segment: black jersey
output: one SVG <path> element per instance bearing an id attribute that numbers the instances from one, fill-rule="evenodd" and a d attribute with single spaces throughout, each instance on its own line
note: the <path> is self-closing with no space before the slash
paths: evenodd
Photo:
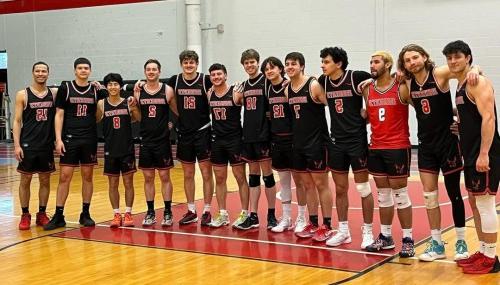
<path id="1" fill-rule="evenodd" d="M 321 103 L 317 103 L 312 100 L 310 86 L 314 78 L 310 77 L 298 90 L 294 91 L 291 84 L 288 85 L 288 99 L 290 108 L 292 113 L 293 123 L 293 140 L 294 148 L 302 150 L 314 148 L 325 145 L 328 138 L 328 130 L 325 113 L 325 106 Z"/>
<path id="2" fill-rule="evenodd" d="M 63 137 L 86 140 L 97 141 L 96 115 L 97 97 L 97 93 L 96 89 L 92 84 L 88 84 L 88 86 L 78 86 L 74 80 L 70 82 L 63 82 L 59 88 L 56 100 L 56 107 L 64 109 L 64 120 L 62 133 Z"/>
<path id="3" fill-rule="evenodd" d="M 270 113 L 270 127 L 272 135 L 291 135 L 292 131 L 292 113 L 289 106 L 287 98 L 285 94 L 285 87 L 283 87 L 282 82 L 276 85 L 269 84 L 267 91 Z"/>
<path id="4" fill-rule="evenodd" d="M 179 114 L 177 129 L 179 133 L 183 134 L 196 132 L 198 130 L 210 124 L 209 109 L 207 96 L 206 94 L 207 86 L 206 82 L 207 78 L 203 73 L 198 73 L 198 76 L 193 80 L 185 80 L 181 74 L 173 77 L 170 82 L 175 80 L 171 87 L 174 89 L 177 101 L 177 106 Z"/>
<path id="5" fill-rule="evenodd" d="M 242 131 L 241 122 L 241 106 L 236 104 L 233 97 L 233 86 L 231 86 L 224 95 L 218 95 L 214 92 L 210 95 L 209 101 L 212 119 L 212 130 L 216 138 L 232 138 L 241 136 Z"/>
<path id="6" fill-rule="evenodd" d="M 418 123 L 418 138 L 421 144 L 429 146 L 434 146 L 441 145 L 443 141 L 447 141 L 449 136 L 451 135 L 450 126 L 453 122 L 453 108 L 450 90 L 442 90 L 439 86 L 434 76 L 433 69 L 428 72 L 426 80 L 420 85 L 415 79 L 411 80 L 410 89 L 410 94 L 415 110 Z"/>
<path id="7" fill-rule="evenodd" d="M 146 90 L 146 85 L 140 90 L 139 102 L 141 113 L 140 132 L 142 145 L 151 146 L 157 146 L 169 142 L 170 133 L 168 128 L 169 116 L 169 106 L 166 95 L 166 84 L 160 83 L 159 89 L 155 91 Z"/>
<path id="8" fill-rule="evenodd" d="M 20 137 L 20 143 L 23 148 L 33 150 L 42 150 L 53 149 L 55 137 L 54 132 L 54 119 L 55 115 L 54 96 L 48 87 L 45 92 L 39 96 L 35 95 L 29 86 L 26 90 L 26 104 L 22 114 L 22 125 Z"/>
<path id="9" fill-rule="evenodd" d="M 243 141 L 248 143 L 253 142 L 264 142 L 269 140 L 269 120 L 266 113 L 269 112 L 267 98 L 265 95 L 268 83 L 264 75 L 265 74 L 259 74 L 256 78 L 247 80 L 243 83 L 244 107 L 243 130 Z"/>
<path id="10" fill-rule="evenodd" d="M 109 102 L 109 97 L 104 100 L 104 109 L 102 121 L 103 125 L 103 133 L 105 141 L 105 145 L 104 149 L 106 157 L 120 157 L 131 154 L 134 154 L 134 150 L 131 126 L 131 114 L 129 110 L 127 100 L 122 98 L 122 101 L 116 105 L 114 105 Z"/>
<path id="11" fill-rule="evenodd" d="M 332 138 L 337 141 L 341 140 L 345 142 L 354 142 L 365 141 L 367 137 L 366 121 L 361 115 L 361 110 L 363 107 L 363 98 L 357 88 L 358 84 L 367 79 L 370 78 L 370 74 L 362 71 L 356 71 L 346 70 L 344 74 L 337 82 L 333 81 L 327 76 L 321 76 L 319 79 L 326 93 L 331 120 L 331 126 L 330 133 Z"/>

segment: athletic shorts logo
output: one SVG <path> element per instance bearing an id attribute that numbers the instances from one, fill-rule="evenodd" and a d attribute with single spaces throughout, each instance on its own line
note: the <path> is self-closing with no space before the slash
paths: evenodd
<path id="1" fill-rule="evenodd" d="M 472 186 L 471 184 L 473 190 L 480 190 L 480 184 L 481 184 L 479 179 L 475 180 L 473 180 L 472 182 Z"/>
<path id="2" fill-rule="evenodd" d="M 269 155 L 269 149 L 261 149 L 261 156 L 264 157 L 268 157 Z"/>
<path id="3" fill-rule="evenodd" d="M 323 160 L 320 160 L 318 161 L 315 160 L 313 161 L 316 169 L 318 169 L 322 168 L 323 162 Z"/>
<path id="4" fill-rule="evenodd" d="M 359 163 L 361 167 L 366 167 L 367 165 L 367 158 L 358 158 Z"/>
<path id="5" fill-rule="evenodd" d="M 450 168 L 458 167 L 457 166 L 457 157 L 455 157 L 451 160 L 447 159 L 447 163 Z"/>
<path id="6" fill-rule="evenodd" d="M 399 164 L 394 164 L 394 167 L 396 171 L 396 173 L 400 174 L 404 174 L 405 172 L 405 168 L 406 168 L 404 164 L 398 165 Z"/>

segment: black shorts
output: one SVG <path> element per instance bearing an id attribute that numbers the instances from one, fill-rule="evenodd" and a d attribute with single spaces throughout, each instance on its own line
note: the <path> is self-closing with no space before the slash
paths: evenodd
<path id="1" fill-rule="evenodd" d="M 353 172 L 359 172 L 367 170 L 367 159 L 368 145 L 366 139 L 365 141 L 341 142 L 329 142 L 328 147 L 328 166 L 331 171 L 337 173 L 349 173 L 349 167 L 351 167 Z"/>
<path id="2" fill-rule="evenodd" d="M 178 160 L 184 163 L 195 163 L 197 159 L 199 163 L 210 159 L 210 150 L 211 130 L 210 126 L 194 133 L 188 134 L 178 134 L 178 140 L 176 156 Z"/>
<path id="3" fill-rule="evenodd" d="M 327 147 L 322 145 L 308 149 L 293 149 L 293 171 L 300 172 L 315 172 L 324 173 L 328 171 L 327 166 Z"/>
<path id="4" fill-rule="evenodd" d="M 272 166 L 273 169 L 279 171 L 290 171 L 293 167 L 293 145 L 291 136 L 273 136 L 271 144 L 271 148 Z"/>
<path id="5" fill-rule="evenodd" d="M 215 166 L 227 166 L 228 162 L 232 166 L 244 164 L 241 154 L 242 145 L 241 138 L 238 137 L 236 138 L 216 139 L 212 140 L 210 162 Z"/>
<path id="6" fill-rule="evenodd" d="M 411 153 L 411 148 L 404 148 L 402 149 L 370 149 L 368 153 L 368 169 L 371 174 L 376 177 L 385 176 L 392 178 L 400 178 L 409 177 L 410 173 Z"/>
<path id="7" fill-rule="evenodd" d="M 17 171 L 23 174 L 46 173 L 51 173 L 55 171 L 54 155 L 52 149 L 42 150 L 27 150 L 23 149 L 24 159 L 18 164 Z"/>
<path id="8" fill-rule="evenodd" d="M 268 142 L 254 142 L 250 143 L 243 143 L 242 150 L 242 157 L 245 161 L 250 162 L 255 162 L 269 160 L 271 159 L 270 148 L 270 143 Z"/>
<path id="9" fill-rule="evenodd" d="M 75 167 L 81 165 L 97 165 L 97 141 L 91 140 L 86 140 L 66 138 L 63 140 L 66 152 L 60 158 L 60 165 L 65 166 L 73 166 Z"/>
<path id="10" fill-rule="evenodd" d="M 420 172 L 426 172 L 436 174 L 441 170 L 444 175 L 450 174 L 463 169 L 463 165 L 458 138 L 455 135 L 440 146 L 431 145 L 433 146 L 428 146 L 420 144 L 418 151 L 418 167 Z"/>
<path id="11" fill-rule="evenodd" d="M 120 157 L 105 157 L 104 166 L 104 175 L 111 176 L 119 176 L 120 174 L 124 175 L 136 172 L 136 160 L 134 154 L 130 154 Z"/>
<path id="12" fill-rule="evenodd" d="M 493 160 L 490 156 L 490 170 L 487 172 L 477 172 L 475 166 L 464 166 L 464 174 L 466 189 L 474 195 L 478 195 L 489 194 L 496 195 L 499 186 L 500 176 L 500 157 Z"/>
<path id="13" fill-rule="evenodd" d="M 155 146 L 149 145 L 140 145 L 139 160 L 139 169 L 153 169 L 164 170 L 172 168 L 174 166 L 170 142 L 166 142 Z"/>

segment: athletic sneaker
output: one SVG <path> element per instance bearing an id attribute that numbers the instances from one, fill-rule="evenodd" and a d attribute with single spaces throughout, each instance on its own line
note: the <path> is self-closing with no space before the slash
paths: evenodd
<path id="1" fill-rule="evenodd" d="M 188 210 L 186 214 L 185 213 L 179 222 L 180 225 L 186 225 L 192 223 L 194 223 L 198 221 L 198 218 L 196 212 L 193 212 Z"/>
<path id="2" fill-rule="evenodd" d="M 294 232 L 296 233 L 301 232 L 304 230 L 307 225 L 307 221 L 305 217 L 303 216 L 297 216 L 297 219 L 296 219 Z"/>
<path id="3" fill-rule="evenodd" d="M 479 252 L 479 251 L 477 252 L 465 259 L 458 260 L 457 262 L 456 262 L 459 267 L 464 267 L 472 265 L 475 261 L 481 258 L 485 255 L 484 254 Z"/>
<path id="4" fill-rule="evenodd" d="M 209 212 L 205 212 L 202 214 L 201 221 L 201 226 L 210 226 L 211 220 L 212 222 L 212 217 L 210 212 L 208 211 Z"/>
<path id="5" fill-rule="evenodd" d="M 299 232 L 295 232 L 295 235 L 300 238 L 311 238 L 315 233 L 318 229 L 318 226 L 311 223 L 309 223 L 303 230 Z"/>
<path id="6" fill-rule="evenodd" d="M 285 217 L 287 218 L 282 218 L 279 223 L 275 227 L 271 228 L 272 233 L 273 232 L 280 233 L 288 230 L 292 230 L 294 227 L 292 220 L 290 217 Z"/>
<path id="7" fill-rule="evenodd" d="M 46 213 L 47 212 L 38 212 L 36 215 L 36 225 L 40 226 L 44 226 L 49 223 L 50 220 L 49 219 Z"/>
<path id="8" fill-rule="evenodd" d="M 319 242 L 323 242 L 327 240 L 333 236 L 334 232 L 335 231 L 323 224 L 318 229 L 314 234 L 312 238 L 314 241 Z"/>
<path id="9" fill-rule="evenodd" d="M 441 259 L 446 258 L 444 244 L 438 244 L 438 242 L 434 240 L 431 240 L 427 245 L 427 247 L 425 251 L 417 258 L 422 261 L 429 261 L 427 262 L 433 261 L 437 259 Z"/>
<path id="10" fill-rule="evenodd" d="M 247 218 L 248 214 L 242 211 L 239 215 L 237 219 L 233 222 L 232 227 L 237 228 L 239 228 L 239 225 L 243 223 Z"/>
<path id="11" fill-rule="evenodd" d="M 477 259 L 474 263 L 469 266 L 463 267 L 463 272 L 467 274 L 477 274 L 496 273 L 500 271 L 500 264 L 497 255 L 493 258 L 488 257 L 484 255 L 481 258 Z"/>
<path id="12" fill-rule="evenodd" d="M 242 230 L 246 230 L 259 227 L 259 220 L 257 215 L 249 215 L 244 222 L 240 224 L 237 228 Z"/>
<path id="13" fill-rule="evenodd" d="M 173 222 L 173 217 L 172 212 L 166 212 L 164 211 L 163 219 L 162 220 L 161 225 L 165 227 L 166 226 L 172 226 Z"/>
<path id="14" fill-rule="evenodd" d="M 209 225 L 211 227 L 220 228 L 218 227 L 229 225 L 229 223 L 230 223 L 228 214 L 223 214 L 219 212 L 216 216 L 214 220 L 213 219 Z"/>
<path id="15" fill-rule="evenodd" d="M 28 230 L 30 229 L 31 221 L 31 215 L 28 213 L 23 213 L 21 217 L 21 219 L 19 225 L 19 230 Z"/>
<path id="16" fill-rule="evenodd" d="M 362 229 L 362 238 L 361 249 L 366 249 L 366 247 L 374 243 L 373 233 L 372 230 L 363 226 Z"/>
<path id="17" fill-rule="evenodd" d="M 49 222 L 49 223 L 44 226 L 44 230 L 53 230 L 57 228 L 65 227 L 66 225 L 65 218 L 64 220 L 64 215 L 59 215 L 55 214 Z"/>
<path id="18" fill-rule="evenodd" d="M 402 249 L 399 254 L 400 257 L 403 258 L 407 258 L 412 257 L 415 255 L 414 240 L 408 237 L 404 237 L 402 241 Z"/>
<path id="19" fill-rule="evenodd" d="M 339 231 L 329 239 L 326 241 L 326 245 L 329 246 L 338 246 L 342 244 L 352 243 L 352 240 L 349 232 L 346 233 L 344 232 Z"/>
<path id="20" fill-rule="evenodd" d="M 148 211 L 142 223 L 144 227 L 145 226 L 151 226 L 156 223 L 156 219 L 155 212 L 153 211 Z"/>
<path id="21" fill-rule="evenodd" d="M 455 253 L 454 260 L 456 261 L 468 258 L 469 257 L 467 244 L 466 244 L 465 240 L 457 240 L 456 244 L 455 245 Z"/>
<path id="22" fill-rule="evenodd" d="M 122 224 L 122 217 L 120 213 L 115 213 L 114 216 L 113 220 L 111 221 L 110 226 L 112 228 L 116 228 L 121 226 Z"/>
<path id="23" fill-rule="evenodd" d="M 272 215 L 268 215 L 267 218 L 267 229 L 269 230 L 277 226 L 278 224 L 278 222 L 274 214 Z"/>
<path id="24" fill-rule="evenodd" d="M 391 249 L 395 248 L 394 240 L 393 240 L 392 236 L 387 237 L 380 233 L 377 239 L 370 245 L 365 248 L 367 251 L 372 252 L 377 252 L 382 250 Z"/>
<path id="25" fill-rule="evenodd" d="M 83 212 L 80 214 L 80 218 L 79 221 L 80 225 L 84 226 L 85 227 L 90 227 L 95 226 L 95 224 L 94 220 L 90 217 L 90 213 L 88 212 Z"/>
<path id="26" fill-rule="evenodd" d="M 130 212 L 126 212 L 124 215 L 123 224 L 124 227 L 133 227 L 134 225 L 134 221 L 131 213 Z"/>

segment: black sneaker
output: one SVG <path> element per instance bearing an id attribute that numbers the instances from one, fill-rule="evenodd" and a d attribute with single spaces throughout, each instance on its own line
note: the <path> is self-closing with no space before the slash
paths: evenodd
<path id="1" fill-rule="evenodd" d="M 57 215 L 57 214 L 52 217 L 52 219 L 43 227 L 45 231 L 46 230 L 52 230 L 66 226 L 66 221 L 65 223 L 64 215 Z"/>
<path id="2" fill-rule="evenodd" d="M 408 237 L 404 237 L 402 241 L 402 249 L 399 255 L 402 258 L 407 258 L 412 257 L 415 255 L 414 240 Z"/>
<path id="3" fill-rule="evenodd" d="M 202 214 L 201 222 L 201 226 L 210 226 L 211 220 L 212 220 L 211 213 L 208 211 Z"/>
<path id="4" fill-rule="evenodd" d="M 275 216 L 276 215 L 268 215 L 267 218 L 267 229 L 269 230 L 278 225 L 278 222 Z"/>
<path id="5" fill-rule="evenodd" d="M 95 226 L 95 224 L 94 220 L 90 217 L 90 213 L 88 212 L 83 212 L 80 214 L 80 218 L 79 221 L 80 225 L 84 226 L 85 227 L 90 227 Z"/>
<path id="6" fill-rule="evenodd" d="M 238 225 L 238 229 L 247 230 L 253 228 L 258 228 L 259 226 L 259 220 L 257 215 L 252 215 L 252 214 L 248 216 L 242 224 Z"/>
<path id="7" fill-rule="evenodd" d="M 374 242 L 374 243 L 366 247 L 365 250 L 369 251 L 370 252 L 377 252 L 383 250 L 392 249 L 395 247 L 394 242 L 392 236 L 388 237 L 384 236 L 381 232 L 378 237 Z"/>

